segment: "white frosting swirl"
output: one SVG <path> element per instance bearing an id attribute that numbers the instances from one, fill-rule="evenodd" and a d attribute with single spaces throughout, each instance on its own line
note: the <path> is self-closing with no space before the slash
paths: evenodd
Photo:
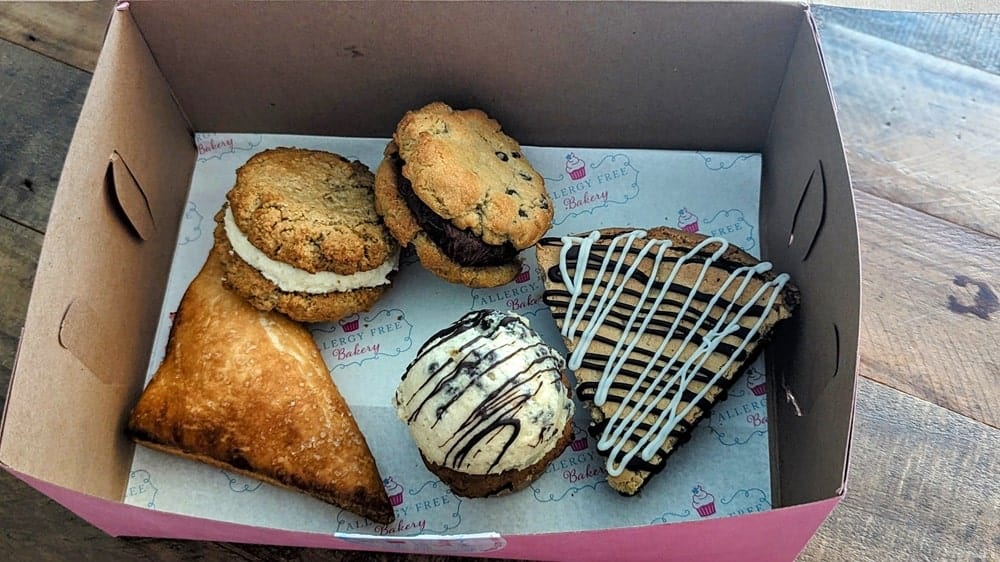
<path id="1" fill-rule="evenodd" d="M 526 319 L 514 313 L 482 310 L 468 313 L 455 323 L 432 336 L 421 348 L 396 391 L 394 403 L 399 418 L 408 424 L 413 438 L 424 457 L 432 463 L 469 474 L 484 475 L 525 468 L 538 462 L 559 443 L 575 407 L 562 380 L 565 360 L 530 328 Z"/>

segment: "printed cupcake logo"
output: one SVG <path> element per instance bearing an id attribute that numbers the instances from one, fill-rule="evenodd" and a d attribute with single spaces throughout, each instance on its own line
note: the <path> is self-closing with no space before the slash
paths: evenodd
<path id="1" fill-rule="evenodd" d="M 413 326 L 400 309 L 388 309 L 379 311 L 372 315 L 362 314 L 351 315 L 335 323 L 318 324 L 310 326 L 310 331 L 331 371 L 351 365 L 359 365 L 367 361 L 387 357 L 394 357 L 410 349 L 412 345 L 411 335 Z"/>
<path id="2" fill-rule="evenodd" d="M 220 159 L 229 154 L 233 154 L 239 151 L 252 151 L 262 144 L 262 135 L 230 135 L 214 133 L 195 133 L 195 142 L 198 153 L 198 161 L 203 162 L 215 158 Z"/>
<path id="3" fill-rule="evenodd" d="M 544 177 L 551 196 L 556 205 L 556 211 L 553 224 L 558 225 L 573 217 L 585 214 L 591 214 L 610 205 L 620 205 L 637 196 L 639 191 L 638 178 L 639 172 L 632 164 L 628 156 L 624 154 L 607 155 L 588 165 L 574 153 L 568 153 L 564 172 L 555 177 Z"/>
<path id="4" fill-rule="evenodd" d="M 522 315 L 529 314 L 535 314 L 539 309 L 548 309 L 542 300 L 543 284 L 541 280 L 541 271 L 538 266 L 530 267 L 527 263 L 534 262 L 533 256 L 524 256 L 525 263 L 520 272 L 513 281 L 500 287 L 481 289 L 472 289 L 470 310 L 475 310 L 487 308 L 512 311 Z"/>
<path id="5" fill-rule="evenodd" d="M 764 373 L 752 367 L 748 372 L 746 385 L 751 391 L 754 396 L 764 396 L 766 393 L 766 382 Z"/>
<path id="6" fill-rule="evenodd" d="M 681 208 L 678 212 L 679 216 L 677 222 L 677 227 L 685 232 L 693 233 L 697 233 L 699 229 L 698 217 L 692 213 L 686 208 Z"/>
<path id="7" fill-rule="evenodd" d="M 586 175 L 587 171 L 585 162 L 573 153 L 571 152 L 566 155 L 566 164 L 565 169 L 571 180 L 576 181 L 583 179 Z"/>
<path id="8" fill-rule="evenodd" d="M 530 486 L 535 499 L 540 502 L 559 502 L 583 492 L 589 492 L 607 484 L 607 476 L 603 457 L 598 456 L 590 447 L 586 431 L 580 425 L 573 423 L 574 431 L 573 440 L 565 452 L 548 466 L 542 477 Z"/>
<path id="9" fill-rule="evenodd" d="M 243 493 L 254 492 L 261 488 L 263 484 L 261 481 L 249 478 L 220 469 L 220 473 L 224 476 L 230 490 L 237 493 Z"/>
<path id="10" fill-rule="evenodd" d="M 528 282 L 531 278 L 531 271 L 530 267 L 526 264 L 524 264 L 521 271 L 519 273 L 515 278 L 515 283 L 519 284 L 523 284 Z"/>
<path id="11" fill-rule="evenodd" d="M 360 316 L 357 314 L 352 314 L 347 317 L 339 321 L 340 327 L 344 333 L 351 333 L 357 331 L 360 325 Z"/>
<path id="12" fill-rule="evenodd" d="M 362 533 L 383 536 L 415 536 L 423 533 L 442 534 L 453 531 L 462 524 L 461 507 L 463 502 L 462 498 L 454 495 L 447 486 L 438 480 L 428 481 L 417 487 L 408 489 L 391 477 L 387 477 L 383 482 L 394 510 L 396 520 L 389 524 L 381 524 L 344 510 L 338 513 L 336 531 L 340 533 Z"/>
<path id="13" fill-rule="evenodd" d="M 581 428 L 581 427 L 574 423 L 574 433 L 573 440 L 570 445 L 571 451 L 579 452 L 588 448 L 589 444 L 589 440 L 587 432 Z"/>
<path id="14" fill-rule="evenodd" d="M 739 489 L 731 493 L 716 490 L 714 494 L 708 491 L 703 484 L 699 483 L 690 489 L 690 508 L 680 509 L 674 505 L 670 511 L 666 511 L 651 520 L 649 524 L 683 521 L 697 520 L 714 516 L 721 517 L 737 516 L 770 510 L 771 506 L 767 493 L 758 488 Z"/>
<path id="15" fill-rule="evenodd" d="M 132 504 L 139 505 L 149 508 L 155 508 L 155 501 L 158 488 L 153 484 L 151 475 L 148 471 L 140 469 L 130 472 L 128 488 L 126 496 Z"/>
<path id="16" fill-rule="evenodd" d="M 384 479 L 383 480 L 383 484 L 390 501 L 390 503 L 394 508 L 399 506 L 403 503 L 404 493 L 404 488 L 390 476 Z"/>
<path id="17" fill-rule="evenodd" d="M 703 485 L 699 484 L 692 489 L 692 498 L 691 502 L 692 506 L 697 512 L 700 517 L 707 517 L 716 513 L 715 497 L 704 489 Z"/>

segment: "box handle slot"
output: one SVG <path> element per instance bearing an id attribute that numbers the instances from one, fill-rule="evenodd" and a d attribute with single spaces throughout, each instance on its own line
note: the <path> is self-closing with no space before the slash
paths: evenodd
<path id="1" fill-rule="evenodd" d="M 101 315 L 87 304 L 79 300 L 74 300 L 69 305 L 63 315 L 58 334 L 58 341 L 61 346 L 72 354 L 93 374 L 105 384 L 111 384 L 110 371 L 106 365 L 107 357 L 106 351 L 98 346 L 93 345 L 93 333 L 106 334 L 111 332 L 104 329 L 100 321 Z"/>
<path id="2" fill-rule="evenodd" d="M 812 409 L 819 397 L 823 395 L 831 382 L 839 375 L 841 360 L 841 344 L 839 328 L 836 323 L 832 323 L 833 341 L 834 352 L 832 374 L 827 377 L 817 378 L 817 384 L 809 386 L 795 385 L 793 381 L 782 376 L 781 385 L 785 400 L 790 404 L 796 416 L 800 417 L 809 413 Z"/>
<path id="3" fill-rule="evenodd" d="M 452 535 L 426 534 L 407 536 L 388 537 L 355 533 L 335 532 L 333 537 L 347 542 L 364 545 L 377 544 L 380 551 L 415 554 L 433 554 L 442 555 L 453 554 L 466 555 L 500 551 L 506 547 L 507 543 L 506 539 L 498 533 L 492 532 Z"/>
<path id="4" fill-rule="evenodd" d="M 105 179 L 110 197 L 115 201 L 120 217 L 140 239 L 147 240 L 153 236 L 156 230 L 155 223 L 147 197 L 140 184 L 118 151 L 114 151 L 110 157 Z"/>
<path id="5" fill-rule="evenodd" d="M 801 261 L 807 261 L 820 235 L 826 220 L 827 196 L 826 176 L 822 160 L 819 160 L 817 165 L 811 172 L 806 182 L 794 213 L 788 242 L 788 248 L 796 242 L 796 234 L 800 229 L 804 235 L 800 235 L 798 239 L 804 241 L 806 248 Z M 816 195 L 809 196 L 818 190 L 818 201 L 815 201 Z M 810 205 L 805 205 L 808 199 Z M 814 223 L 812 227 L 807 225 Z M 800 216 L 802 221 L 800 226 Z"/>

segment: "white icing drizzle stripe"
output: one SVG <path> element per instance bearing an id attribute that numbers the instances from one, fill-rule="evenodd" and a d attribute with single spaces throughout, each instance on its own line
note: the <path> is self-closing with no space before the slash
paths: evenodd
<path id="1" fill-rule="evenodd" d="M 709 246 L 715 244 L 719 246 L 704 262 L 698 275 L 659 346 L 607 422 L 597 445 L 599 450 L 608 451 L 606 467 L 610 475 L 618 476 L 638 453 L 645 462 L 651 460 L 674 429 L 716 384 L 759 331 L 789 279 L 787 273 L 763 284 L 749 300 L 734 314 L 733 309 L 744 294 L 752 278 L 771 269 L 770 262 L 736 268 L 712 297 L 678 348 L 656 374 L 638 399 L 634 399 L 665 351 L 694 300 L 695 296 L 712 264 L 720 259 L 729 247 L 728 241 L 718 237 L 706 238 L 684 255 L 677 258 L 639 325 L 635 325 L 658 279 L 664 254 L 672 245 L 669 240 L 648 239 L 626 271 L 618 278 L 635 241 L 648 235 L 645 230 L 635 230 L 612 237 L 592 284 L 577 311 L 577 304 L 582 294 L 593 244 L 602 238 L 598 230 L 585 237 L 563 236 L 559 268 L 570 295 L 562 325 L 562 335 L 572 339 L 590 312 L 590 317 L 568 362 L 570 369 L 579 368 L 599 328 L 618 303 L 628 282 L 641 264 L 655 248 L 652 270 L 641 294 L 622 330 L 622 334 L 608 358 L 595 392 L 594 402 L 598 407 L 605 403 L 613 381 L 646 331 L 655 314 L 670 290 L 682 266 Z M 766 295 L 767 300 L 763 311 L 721 368 L 685 407 L 678 411 L 684 391 L 724 339 L 739 332 L 741 319 Z M 667 381 L 663 380 L 688 347 L 721 298 L 736 281 L 740 280 L 718 321 L 705 335 L 700 343 Z M 632 439 L 646 417 L 651 414 L 672 389 L 675 393 L 647 432 L 627 451 L 622 450 Z M 574 245 L 579 246 L 574 275 L 569 275 L 568 254 Z M 604 279 L 617 251 L 617 256 L 609 276 Z M 595 296 L 599 291 L 600 299 L 594 304 Z"/>

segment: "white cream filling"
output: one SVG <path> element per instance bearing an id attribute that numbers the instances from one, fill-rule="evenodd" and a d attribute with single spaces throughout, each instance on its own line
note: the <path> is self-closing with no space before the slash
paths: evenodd
<path id="1" fill-rule="evenodd" d="M 231 209 L 227 207 L 224 218 L 224 229 L 231 246 L 238 256 L 285 292 L 299 292 L 311 294 L 321 294 L 333 292 L 344 292 L 362 288 L 384 285 L 389 283 L 388 275 L 398 268 L 399 251 L 398 250 L 385 262 L 374 269 L 349 275 L 343 275 L 332 272 L 321 272 L 311 273 L 288 264 L 271 259 L 252 244 L 239 228 L 235 222 Z"/>

